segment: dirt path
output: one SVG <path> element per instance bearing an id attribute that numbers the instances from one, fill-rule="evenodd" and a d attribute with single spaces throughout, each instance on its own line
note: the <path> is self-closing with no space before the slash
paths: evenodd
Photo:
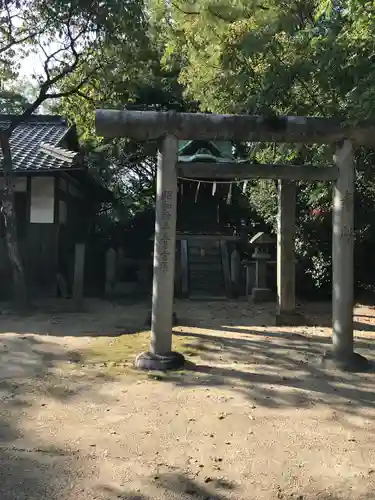
<path id="1" fill-rule="evenodd" d="M 85 314 L 65 314 L 57 309 L 21 320 L 5 314 L 1 318 L 0 363 L 0 460 L 2 500 L 102 500 L 123 499 L 146 500 L 172 499 L 261 500 L 359 500 L 375 498 L 375 374 L 346 374 L 322 371 L 316 361 L 329 344 L 329 310 L 319 306 L 306 307 L 309 316 L 321 327 L 275 328 L 270 307 L 254 309 L 246 303 L 177 303 L 177 314 L 182 325 L 175 328 L 175 343 L 191 360 L 190 368 L 180 373 L 149 375 L 132 372 L 129 367 L 134 354 L 147 339 L 147 333 L 133 334 L 142 330 L 147 308 L 143 304 L 119 305 L 91 301 Z M 360 306 L 356 310 L 357 350 L 373 360 L 372 331 L 375 327 L 375 310 Z"/>

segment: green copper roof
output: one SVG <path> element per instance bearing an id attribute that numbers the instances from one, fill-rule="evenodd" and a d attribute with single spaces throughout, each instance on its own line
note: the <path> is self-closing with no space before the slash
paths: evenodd
<path id="1" fill-rule="evenodd" d="M 196 162 L 200 161 L 225 162 L 234 160 L 232 149 L 232 143 L 229 141 L 204 141 L 197 140 L 193 141 L 179 141 L 179 161 L 186 162 Z"/>

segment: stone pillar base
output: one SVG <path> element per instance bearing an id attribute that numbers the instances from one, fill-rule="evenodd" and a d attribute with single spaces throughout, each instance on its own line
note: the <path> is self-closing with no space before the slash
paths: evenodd
<path id="1" fill-rule="evenodd" d="M 276 326 L 308 326 L 309 322 L 304 315 L 295 311 L 280 311 L 276 316 L 275 322 Z"/>
<path id="2" fill-rule="evenodd" d="M 155 370 L 159 371 L 176 370 L 181 369 L 185 363 L 185 359 L 183 355 L 177 352 L 171 351 L 170 353 L 162 354 L 154 354 L 150 352 L 144 352 L 138 355 L 135 361 L 135 367 L 139 369 L 146 370 Z"/>
<path id="3" fill-rule="evenodd" d="M 275 298 L 274 294 L 270 289 L 266 288 L 252 288 L 252 293 L 250 297 L 250 300 L 255 303 L 264 302 L 269 302 L 274 300 Z"/>
<path id="4" fill-rule="evenodd" d="M 332 351 L 328 351 L 320 358 L 320 364 L 323 368 L 330 369 L 338 369 L 342 371 L 353 372 L 366 372 L 371 371 L 375 368 L 373 364 L 368 359 L 361 355 L 357 353 L 353 352 L 348 358 L 344 359 L 340 359 L 336 357 Z"/>

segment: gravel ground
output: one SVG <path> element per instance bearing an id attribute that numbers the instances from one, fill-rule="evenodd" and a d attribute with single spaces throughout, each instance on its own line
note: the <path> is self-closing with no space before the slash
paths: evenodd
<path id="1" fill-rule="evenodd" d="M 147 304 L 113 304 L 89 300 L 83 313 L 64 312 L 62 305 L 49 304 L 28 318 L 18 318 L 5 311 L 1 317 L 0 448 L 1 500 L 103 500 L 122 499 L 145 500 L 173 499 L 260 500 L 358 500 L 375 498 L 375 396 L 374 392 L 375 374 L 351 374 L 322 370 L 317 361 L 330 342 L 329 309 L 326 305 L 306 305 L 302 308 L 316 327 L 275 328 L 272 306 L 255 307 L 245 302 L 177 302 L 176 309 L 181 326 L 175 328 L 176 343 L 190 353 L 190 364 L 183 372 L 148 376 L 129 370 L 130 358 L 114 371 L 104 359 L 110 359 L 114 339 L 126 342 L 126 336 L 142 330 L 147 311 Z M 375 309 L 359 305 L 355 311 L 357 351 L 374 360 L 372 332 L 375 328 Z M 103 363 L 91 363 L 90 352 L 99 344 L 103 350 Z"/>

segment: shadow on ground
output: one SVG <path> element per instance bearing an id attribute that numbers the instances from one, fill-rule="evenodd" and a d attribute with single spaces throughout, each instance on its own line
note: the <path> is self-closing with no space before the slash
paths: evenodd
<path id="1" fill-rule="evenodd" d="M 195 350 L 195 355 L 190 358 L 186 365 L 186 371 L 167 375 L 165 380 L 172 381 L 179 386 L 189 387 L 200 386 L 226 387 L 240 393 L 258 405 L 277 409 L 286 407 L 305 408 L 319 404 L 323 404 L 346 413 L 357 414 L 364 408 L 375 409 L 375 394 L 373 390 L 374 377 L 372 373 L 359 374 L 325 370 L 320 363 L 321 357 L 332 341 L 329 337 L 297 334 L 268 330 L 264 334 L 256 330 L 229 328 L 222 328 L 219 335 L 196 333 L 194 331 L 176 332 L 176 335 L 188 338 L 185 346 Z M 356 345 L 358 350 L 369 358 L 373 359 L 373 343 L 369 340 L 359 340 Z M 190 338 L 197 340 L 192 345 Z M 225 335 L 231 333 L 235 338 Z"/>
<path id="2" fill-rule="evenodd" d="M 362 408 L 375 409 L 374 378 L 372 374 L 354 374 L 324 370 L 319 361 L 332 342 L 328 331 L 315 335 L 313 327 L 281 328 L 270 326 L 274 320 L 274 305 L 251 305 L 246 302 L 206 303 L 192 303 L 188 301 L 179 301 L 176 305 L 177 314 L 183 324 L 192 324 L 194 328 L 184 327 L 176 329 L 175 335 L 182 340 L 190 358 L 184 373 L 172 373 L 164 378 L 182 387 L 208 386 L 229 388 L 244 395 L 258 405 L 275 408 L 291 407 L 302 408 L 323 404 L 354 415 L 360 412 Z M 0 379 L 6 384 L 9 377 L 32 376 L 41 377 L 44 370 L 68 361 L 73 365 L 79 367 L 83 359 L 78 351 L 68 351 L 57 344 L 42 342 L 43 337 L 21 334 L 28 326 L 32 331 L 51 336 L 91 336 L 112 336 L 114 331 L 104 325 L 118 325 L 120 335 L 122 326 L 127 322 L 127 333 L 134 331 L 146 316 L 147 304 L 141 303 L 129 307 L 94 301 L 88 303 L 88 311 L 82 314 L 52 315 L 47 312 L 27 322 L 15 318 L 11 331 L 20 333 L 16 335 L 0 337 L 0 364 L 7 367 L 5 376 L 0 369 Z M 70 376 L 69 387 L 64 386 L 64 377 L 44 389 L 54 397 L 70 397 L 79 391 L 89 391 L 95 380 L 112 380 L 104 371 L 96 370 L 80 374 L 77 370 Z M 356 349 L 370 359 L 374 358 L 372 337 L 363 335 L 356 339 Z M 325 315 L 330 315 L 330 304 L 318 304 L 305 307 L 310 318 L 319 315 L 323 322 Z M 10 331 L 2 324 L 2 332 Z M 362 315 L 370 315 L 365 308 Z"/>
<path id="3" fill-rule="evenodd" d="M 183 474 L 179 473 L 171 473 L 167 474 L 163 474 L 146 479 L 145 489 L 157 491 L 165 493 L 165 498 L 171 498 L 171 492 L 174 498 L 190 498 L 216 500 L 226 500 L 225 492 L 231 490 L 235 490 L 235 485 L 225 480 L 215 480 L 210 478 L 206 479 L 207 484 L 203 484 L 194 479 L 190 478 Z M 108 500 L 115 498 L 121 500 L 153 500 L 152 493 L 145 494 L 140 490 L 131 492 L 127 491 L 122 488 L 116 488 L 112 486 L 102 486 L 100 489 L 108 495 Z"/>
<path id="4" fill-rule="evenodd" d="M 27 410 L 32 407 L 43 413 L 45 405 L 44 401 L 53 399 L 64 403 L 80 395 L 89 394 L 93 401 L 101 399 L 94 389 L 100 380 L 109 380 L 108 376 L 99 373 L 91 376 L 87 374 L 80 376 L 76 369 L 74 375 L 62 372 L 59 368 L 61 363 L 71 362 L 75 365 L 80 362 L 80 354 L 30 336 L 4 336 L 0 342 L 0 402 L 1 406 L 0 427 L 0 464 L 1 500 L 67 500 L 79 473 L 78 452 L 73 450 L 56 448 L 52 444 L 41 442 L 37 435 L 26 434 L 22 419 L 27 417 Z"/>
<path id="5" fill-rule="evenodd" d="M 136 491 L 128 491 L 122 488 L 117 488 L 109 486 L 103 486 L 99 489 L 107 496 L 108 500 L 118 499 L 119 500 L 153 500 L 155 495 L 165 494 L 164 498 L 179 499 L 218 500 L 229 500 L 229 491 L 233 490 L 236 494 L 236 486 L 225 481 L 211 481 L 207 484 L 179 473 L 172 473 L 159 476 L 156 481 L 154 478 L 147 478 L 144 482 L 144 488 L 140 488 Z M 333 492 L 319 490 L 318 488 L 313 487 L 308 491 L 302 491 L 298 489 L 293 491 L 283 491 L 280 487 L 276 487 L 269 497 L 270 499 L 291 500 L 345 500 L 352 499 L 352 496 Z M 356 497 L 356 500 L 369 500 L 374 498 L 374 493 L 370 491 Z M 149 493 L 152 488 L 154 493 Z"/>
<path id="6" fill-rule="evenodd" d="M 86 299 L 81 309 L 77 310 L 71 300 L 65 299 L 43 300 L 36 304 L 31 311 L 22 315 L 7 307 L 0 307 L 0 334 L 12 332 L 20 335 L 33 334 L 57 337 L 114 337 L 126 334 L 132 334 L 147 329 L 146 323 L 150 305 L 148 301 L 135 300 L 131 301 L 113 302 L 107 300 L 93 299 Z"/>
<path id="7" fill-rule="evenodd" d="M 279 409 L 291 407 L 298 408 L 306 408 L 322 405 L 347 415 L 359 415 L 363 409 L 374 410 L 375 419 L 375 395 L 373 388 L 375 381 L 375 373 L 347 373 L 336 370 L 326 370 L 321 364 L 322 355 L 330 348 L 332 340 L 329 330 L 322 327 L 304 327 L 294 328 L 270 326 L 274 313 L 273 306 L 261 306 L 249 309 L 248 304 L 230 303 L 223 304 L 204 303 L 192 306 L 187 303 L 182 303 L 177 311 L 182 324 L 194 325 L 194 327 L 183 326 L 175 329 L 174 335 L 179 338 L 179 344 L 184 338 L 183 346 L 189 357 L 184 371 L 166 374 L 162 379 L 183 387 L 218 387 L 237 392 L 258 406 Z M 361 331 L 355 341 L 356 351 L 367 357 L 370 361 L 374 362 L 374 342 L 370 335 L 366 335 L 367 328 L 360 325 Z M 330 305 L 326 306 L 320 314 L 324 325 L 324 314 L 330 314 Z M 309 310 L 312 318 L 317 312 Z M 375 320 L 375 314 L 369 318 Z"/>
<path id="8" fill-rule="evenodd" d="M 276 308 L 275 304 L 269 303 L 252 304 L 247 301 L 228 301 L 221 303 L 222 307 L 210 302 L 205 302 L 197 303 L 196 312 L 193 316 L 185 313 L 184 302 L 179 309 L 180 326 L 200 326 L 204 328 L 211 327 L 218 328 L 226 318 L 226 326 L 248 327 L 255 326 L 266 326 L 272 328 L 276 326 Z M 300 303 L 297 308 L 298 315 L 298 324 L 295 326 L 304 327 L 313 327 L 332 328 L 332 304 L 325 302 L 311 302 L 309 303 Z M 355 309 L 354 318 L 354 329 L 360 331 L 375 331 L 375 308 L 368 306 L 359 306 Z M 209 321 L 207 323 L 207 315 L 210 316 L 210 310 L 212 314 Z M 225 315 L 227 311 L 232 311 L 233 315 Z"/>
<path id="9" fill-rule="evenodd" d="M 82 309 L 77 312 L 72 301 L 64 299 L 45 300 L 35 305 L 34 310 L 27 315 L 20 316 L 6 307 L 0 307 L 0 334 L 11 332 L 23 335 L 27 333 L 60 337 L 110 337 L 136 333 L 149 328 L 147 324 L 147 320 L 151 306 L 149 300 L 135 298 L 119 301 L 113 301 L 94 299 L 87 299 Z M 275 327 L 275 304 L 252 304 L 245 300 L 216 302 L 176 300 L 175 309 L 178 319 L 178 326 L 191 326 L 204 328 L 219 329 L 227 327 L 231 330 L 235 328 L 250 328 L 254 326 Z M 331 327 L 332 322 L 331 311 L 331 303 L 307 303 L 299 305 L 299 311 L 306 322 L 305 327 Z M 355 316 L 354 328 L 359 331 L 375 331 L 375 310 L 373 315 L 359 312 Z M 366 308 L 365 312 L 371 312 L 371 308 Z M 303 321 L 300 327 L 304 328 Z"/>
<path id="10" fill-rule="evenodd" d="M 338 413 L 331 418 L 340 418 L 340 413 L 357 416 L 363 408 L 375 410 L 374 378 L 372 374 L 350 374 L 326 371 L 316 362 L 332 340 L 326 334 L 315 335 L 306 330 L 306 334 L 269 325 L 263 332 L 255 328 L 270 321 L 270 309 L 264 308 L 249 309 L 246 305 L 219 305 L 211 308 L 204 304 L 197 311 L 182 302 L 178 316 L 189 319 L 197 327 L 176 332 L 195 353 L 185 371 L 162 376 L 161 380 L 186 388 L 199 386 L 231 389 L 243 395 L 257 405 L 276 409 L 289 408 L 306 408 L 322 404 Z M 55 316 L 46 312 L 28 322 L 17 318 L 6 319 L 0 324 L 3 334 L 0 339 L 0 401 L 2 409 L 0 421 L 0 456 L 1 500 L 65 500 L 73 497 L 74 480 L 79 474 L 79 451 L 57 449 L 48 444 L 38 442 L 37 436 L 26 435 L 22 427 L 22 414 L 27 407 L 34 404 L 43 411 L 43 398 L 48 397 L 63 402 L 70 401 L 81 395 L 89 395 L 93 402 L 100 401 L 99 384 L 113 379 L 102 371 L 75 370 L 66 372 L 61 370 L 61 364 L 79 368 L 82 361 L 80 352 L 52 341 L 46 336 L 82 336 L 86 332 L 109 336 L 112 330 L 103 331 L 103 323 L 97 326 L 101 313 L 100 309 L 95 312 L 73 313 L 67 318 L 60 313 Z M 211 481 L 205 483 L 178 473 L 146 478 L 145 490 L 129 492 L 125 488 L 103 487 L 96 498 L 107 500 L 118 499 L 149 500 L 157 497 L 148 491 L 153 489 L 167 498 L 189 498 L 225 500 L 236 491 L 236 485 Z M 322 492 L 290 492 L 275 491 L 275 498 L 287 500 L 347 500 L 346 495 Z M 147 309 L 145 305 L 132 308 L 131 315 L 121 317 L 121 309 L 107 305 L 105 311 L 107 324 L 113 326 L 129 320 L 129 328 L 133 328 L 132 319 L 139 320 Z M 357 348 L 369 358 L 373 358 L 373 344 L 370 337 L 361 337 L 356 341 Z M 368 500 L 375 497 L 372 492 L 356 500 Z M 24 334 L 30 332 L 44 334 L 45 338 Z M 91 322 L 87 330 L 82 326 L 88 318 Z M 9 323 L 15 327 L 9 330 Z"/>
<path id="11" fill-rule="evenodd" d="M 36 448 L 26 449 L 18 449 L 15 447 L 6 448 L 1 445 L 0 450 L 1 486 L 1 496 L 2 500 L 65 500 L 68 498 L 69 488 L 76 478 L 76 466 L 74 457 L 64 457 L 64 452 L 60 450 L 47 449 L 42 452 Z"/>
<path id="12" fill-rule="evenodd" d="M 103 373 L 81 374 L 75 370 L 73 376 L 69 373 L 69 366 L 76 368 L 82 363 L 82 355 L 80 351 L 70 349 L 60 343 L 51 342 L 48 338 L 39 337 L 32 335 L 12 335 L 0 337 L 0 390 L 8 388 L 12 384 L 18 387 L 17 380 L 21 380 L 24 385 L 27 380 L 34 378 L 42 383 L 43 389 L 49 391 L 47 380 L 44 375 L 49 375 L 48 379 L 54 388 L 59 380 L 69 382 L 70 391 L 55 392 L 56 397 L 63 397 L 76 394 L 81 390 L 87 390 L 91 388 L 96 379 L 100 379 L 109 381 L 112 377 Z M 32 386 L 37 390 L 38 384 Z"/>

